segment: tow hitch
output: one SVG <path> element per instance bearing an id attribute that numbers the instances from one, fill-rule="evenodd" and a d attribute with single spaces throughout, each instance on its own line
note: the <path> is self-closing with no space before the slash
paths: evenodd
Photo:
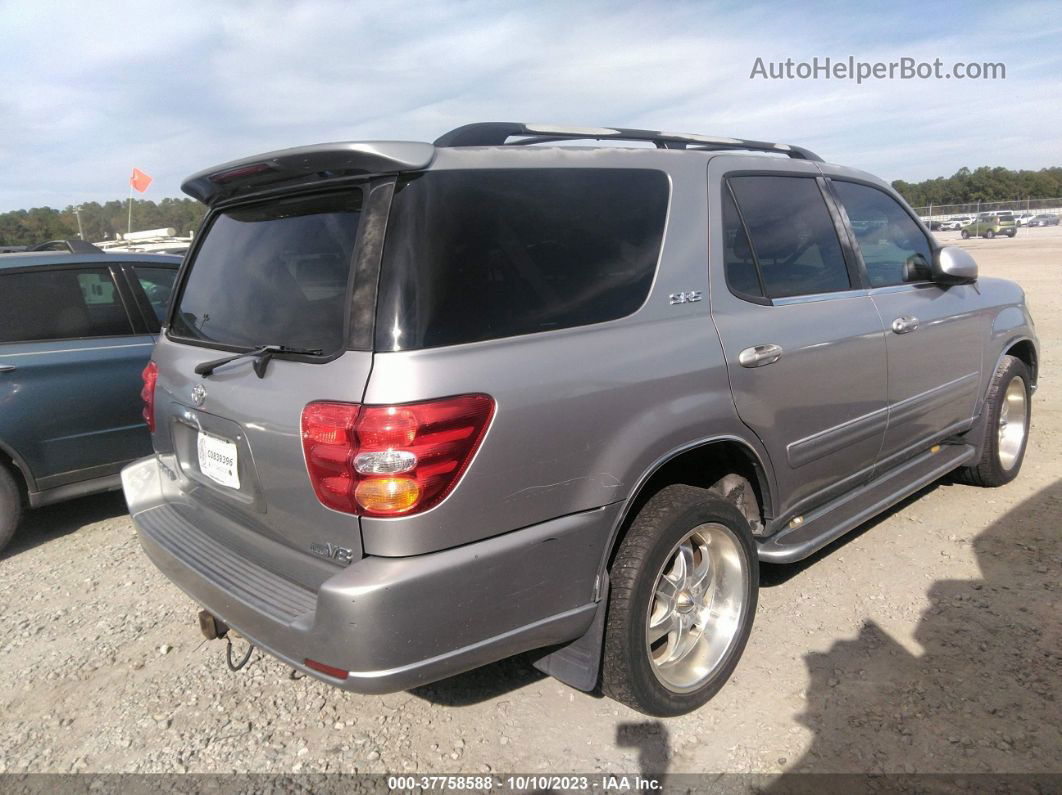
<path id="1" fill-rule="evenodd" d="M 255 646 L 249 642 L 245 655 L 236 663 L 233 658 L 232 636 L 240 636 L 220 619 L 203 609 L 198 615 L 200 629 L 207 640 L 226 639 L 226 661 L 228 668 L 232 671 L 239 671 L 247 665 Z"/>

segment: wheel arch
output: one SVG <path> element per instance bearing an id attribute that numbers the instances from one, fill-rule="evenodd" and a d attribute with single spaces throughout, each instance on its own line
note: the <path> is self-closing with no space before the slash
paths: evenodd
<path id="1" fill-rule="evenodd" d="M 18 453 L 0 438 L 0 466 L 6 466 L 12 471 L 23 493 L 23 497 L 28 500 L 29 493 L 35 490 L 35 481 L 31 471 Z"/>
<path id="2" fill-rule="evenodd" d="M 535 660 L 533 664 L 540 670 L 580 690 L 589 691 L 598 683 L 604 646 L 604 628 L 609 600 L 609 568 L 640 507 L 664 485 L 683 482 L 706 488 L 716 483 L 716 475 L 733 473 L 736 463 L 738 474 L 744 473 L 756 492 L 756 502 L 763 521 L 773 517 L 772 474 L 766 464 L 766 454 L 762 454 L 748 441 L 737 436 L 725 435 L 695 442 L 672 451 L 659 459 L 641 476 L 615 523 L 598 569 L 597 610 L 594 620 L 585 634 Z"/>
<path id="3" fill-rule="evenodd" d="M 726 474 L 736 473 L 746 478 L 752 484 L 761 521 L 765 522 L 773 516 L 773 493 L 770 472 L 763 456 L 748 441 L 737 436 L 727 435 L 700 441 L 672 451 L 654 463 L 641 477 L 627 500 L 608 541 L 600 568 L 602 573 L 606 572 L 640 507 L 663 486 L 680 483 L 708 489 Z"/>
<path id="4" fill-rule="evenodd" d="M 997 369 L 1003 356 L 1010 355 L 1024 362 L 1029 369 L 1033 387 L 1037 384 L 1038 374 L 1038 352 L 1035 344 L 1030 338 L 1024 337 L 1008 344 L 997 362 L 993 372 Z"/>

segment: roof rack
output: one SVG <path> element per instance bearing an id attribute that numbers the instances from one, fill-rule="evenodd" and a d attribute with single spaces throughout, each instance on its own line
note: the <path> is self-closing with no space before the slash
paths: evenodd
<path id="1" fill-rule="evenodd" d="M 433 143 L 438 147 L 524 145 L 572 140 L 616 140 L 652 142 L 659 149 L 676 149 L 760 151 L 787 155 L 791 158 L 822 162 L 822 158 L 807 149 L 792 145 L 731 138 L 624 128 L 572 127 L 541 124 L 528 124 L 513 122 L 483 122 L 465 125 L 445 133 Z M 508 141 L 515 136 L 518 140 Z"/>

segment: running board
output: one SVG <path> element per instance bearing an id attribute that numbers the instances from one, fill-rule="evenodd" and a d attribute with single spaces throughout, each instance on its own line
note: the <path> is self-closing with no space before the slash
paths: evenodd
<path id="1" fill-rule="evenodd" d="M 969 461 L 976 455 L 976 449 L 971 445 L 939 445 L 889 471 L 877 479 L 846 494 L 805 516 L 798 526 L 787 525 L 784 529 L 759 543 L 758 556 L 761 561 L 772 563 L 790 563 L 807 557 L 901 500 Z"/>

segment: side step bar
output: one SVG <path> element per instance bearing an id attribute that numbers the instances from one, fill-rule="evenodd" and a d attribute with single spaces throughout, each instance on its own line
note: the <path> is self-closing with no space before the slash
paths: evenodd
<path id="1" fill-rule="evenodd" d="M 901 500 L 974 458 L 977 450 L 971 445 L 939 445 L 889 471 L 880 477 L 840 497 L 806 516 L 803 523 L 795 527 L 789 526 L 759 543 L 758 556 L 761 561 L 772 563 L 790 563 L 807 557 Z"/>

